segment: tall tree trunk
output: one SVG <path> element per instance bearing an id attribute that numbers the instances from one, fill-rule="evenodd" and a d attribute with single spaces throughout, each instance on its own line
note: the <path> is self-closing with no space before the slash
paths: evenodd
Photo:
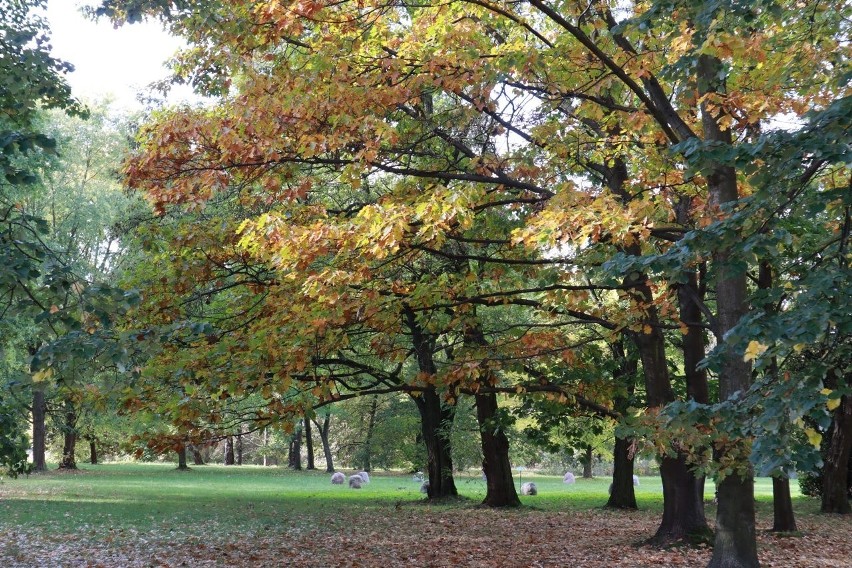
<path id="1" fill-rule="evenodd" d="M 631 454 L 631 440 L 623 438 L 616 437 L 613 453 L 614 465 L 612 487 L 606 506 L 607 508 L 628 509 L 636 509 L 637 507 L 633 482 L 634 460 Z"/>
<path id="2" fill-rule="evenodd" d="M 98 464 L 98 455 L 96 442 L 96 438 L 90 436 L 88 439 L 89 444 L 90 456 L 90 462 L 93 466 Z"/>
<path id="3" fill-rule="evenodd" d="M 33 390 L 32 416 L 33 426 L 33 453 L 32 455 L 34 472 L 45 472 L 47 469 L 45 458 L 46 442 L 46 404 L 44 391 L 40 386 L 36 385 Z"/>
<path id="4" fill-rule="evenodd" d="M 307 460 L 307 470 L 316 470 L 315 461 L 314 448 L 312 434 L 311 422 L 309 418 L 305 417 L 303 421 L 304 423 L 305 440 L 306 444 Z"/>
<path id="5" fill-rule="evenodd" d="M 185 445 L 181 445 L 177 452 L 178 456 L 178 463 L 177 470 L 188 470 L 189 468 L 187 464 L 187 450 Z"/>
<path id="6" fill-rule="evenodd" d="M 262 464 L 265 468 L 269 465 L 269 461 L 268 456 L 266 452 L 268 445 L 268 427 L 264 427 L 262 433 L 262 445 L 263 451 L 262 460 Z"/>
<path id="7" fill-rule="evenodd" d="M 749 464 L 742 464 L 742 471 L 731 473 L 718 483 L 718 501 L 714 549 L 708 568 L 753 568 L 759 566 L 756 541 L 753 475 Z M 733 266 L 730 249 L 721 246 L 712 254 L 716 277 L 717 322 L 714 332 L 719 343 L 724 344 L 726 334 L 738 324 L 747 313 L 747 285 L 745 272 Z M 726 401 L 739 393 L 747 392 L 751 384 L 751 365 L 743 360 L 743 356 L 729 349 L 724 352 L 719 379 L 720 400 Z M 729 165 L 711 163 L 704 173 L 707 181 L 710 204 L 717 207 L 737 201 L 739 197 L 735 169 Z M 725 93 L 726 89 L 722 62 L 714 56 L 699 55 L 697 69 L 699 94 Z M 706 102 L 700 105 L 705 141 L 728 147 L 732 145 L 731 130 L 720 128 L 717 111 L 709 108 Z M 744 441 L 734 440 L 731 448 L 722 448 L 719 452 L 733 451 L 742 452 Z"/>
<path id="8" fill-rule="evenodd" d="M 434 387 L 428 387 L 418 396 L 412 396 L 421 417 L 421 430 L 427 453 L 427 468 L 429 480 L 429 485 L 427 493 L 429 499 L 433 499 L 454 496 L 458 494 L 454 481 L 449 433 L 451 429 L 455 413 L 455 406 L 441 405 L 441 400 Z"/>
<path id="9" fill-rule="evenodd" d="M 772 477 L 773 489 L 773 532 L 796 532 L 797 530 L 790 491 L 789 478 L 781 473 Z M 773 286 L 773 268 L 767 261 L 762 261 L 759 266 L 758 279 L 758 289 L 767 290 Z M 773 357 L 766 371 L 769 376 L 777 376 L 778 372 L 777 360 Z M 762 307 L 765 313 L 772 314 L 777 310 L 772 302 L 767 302 Z"/>
<path id="10" fill-rule="evenodd" d="M 295 470 L 302 470 L 301 455 L 301 447 L 302 429 L 299 423 L 291 439 L 288 451 L 288 468 Z"/>
<path id="11" fill-rule="evenodd" d="M 224 465 L 235 465 L 234 446 L 233 436 L 227 436 L 225 440 Z"/>
<path id="12" fill-rule="evenodd" d="M 372 442 L 375 426 L 375 420 L 377 411 L 378 399 L 378 395 L 373 395 L 371 402 L 368 417 L 367 432 L 361 456 L 362 458 L 362 471 L 371 472 Z"/>
<path id="13" fill-rule="evenodd" d="M 455 415 L 455 405 L 442 404 L 440 396 L 434 386 L 428 384 L 419 395 L 411 395 L 418 409 L 421 419 L 421 430 L 427 453 L 427 469 L 429 480 L 427 495 L 429 499 L 441 498 L 458 495 L 454 481 L 451 452 L 450 432 Z M 437 375 L 437 368 L 434 361 L 434 338 L 425 333 L 417 320 L 414 311 L 406 308 L 403 313 L 405 323 L 411 332 L 412 344 L 416 357 L 419 371 L 429 376 Z"/>
<path id="14" fill-rule="evenodd" d="M 772 532 L 790 533 L 798 531 L 795 519 L 792 503 L 789 478 L 778 476 L 772 477 L 773 489 L 773 508 L 774 516 Z"/>
<path id="15" fill-rule="evenodd" d="M 496 393 L 475 394 L 477 417 L 479 425 L 483 458 L 482 466 L 486 477 L 487 492 L 483 504 L 492 507 L 514 507 L 522 505 L 515 489 L 508 453 L 509 442 L 497 419 L 498 407 Z"/>
<path id="16" fill-rule="evenodd" d="M 330 418 L 330 414 L 326 414 L 322 424 L 316 421 L 313 422 L 317 427 L 321 442 L 326 462 L 326 473 L 332 473 L 335 471 L 333 461 L 333 456 L 331 450 L 329 439 Z"/>
<path id="17" fill-rule="evenodd" d="M 240 431 L 236 437 L 236 465 L 243 466 L 243 452 L 244 448 L 243 431 L 243 427 L 244 426 L 240 425 Z"/>
<path id="18" fill-rule="evenodd" d="M 77 469 L 75 454 L 77 437 L 76 424 L 77 417 L 74 403 L 70 400 L 65 400 L 65 421 L 63 427 L 64 436 L 62 457 L 58 467 L 61 469 Z"/>
<path id="19" fill-rule="evenodd" d="M 840 406 L 835 410 L 829 435 L 828 446 L 824 461 L 821 512 L 826 513 L 848 514 L 852 513 L 848 496 L 850 484 L 849 471 L 850 452 L 852 451 L 852 395 L 846 395 L 842 397 Z"/>
<path id="20" fill-rule="evenodd" d="M 592 479 L 593 477 L 592 464 L 593 466 L 593 449 L 591 445 L 586 445 L 583 451 L 583 457 L 581 460 L 583 466 L 582 477 L 586 479 Z"/>
<path id="21" fill-rule="evenodd" d="M 613 462 L 614 460 L 612 487 L 606 507 L 621 509 L 636 509 L 637 507 L 633 482 L 634 460 L 632 449 L 632 440 L 624 438 L 616 437 L 613 452 Z M 636 358 L 628 355 L 623 340 L 619 339 L 611 345 L 615 367 L 613 374 L 614 383 L 618 387 L 623 387 L 627 396 L 616 396 L 614 400 L 614 409 L 623 415 L 628 411 L 635 388 L 635 378 L 638 368 L 638 362 Z"/>
<path id="22" fill-rule="evenodd" d="M 191 450 L 193 457 L 193 461 L 195 466 L 205 465 L 202 453 L 197 447 L 196 445 L 191 446 Z"/>

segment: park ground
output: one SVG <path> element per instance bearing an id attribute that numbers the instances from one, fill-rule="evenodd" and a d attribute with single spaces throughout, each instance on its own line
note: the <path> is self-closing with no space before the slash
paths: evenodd
<path id="1" fill-rule="evenodd" d="M 77 473 L 55 472 L 0 482 L 0 565 L 4 567 L 174 567 L 183 566 L 404 567 L 702 567 L 712 552 L 706 547 L 659 550 L 640 545 L 655 531 L 660 516 L 661 490 L 658 478 L 644 477 L 637 489 L 638 511 L 611 511 L 600 508 L 605 501 L 609 479 L 579 480 L 575 485 L 564 485 L 558 477 L 524 475 L 523 481 L 535 480 L 540 495 L 522 497 L 523 507 L 516 510 L 491 510 L 477 505 L 484 495 L 484 484 L 478 476 L 457 477 L 460 499 L 441 505 L 424 504 L 418 483 L 409 475 L 377 472 L 361 490 L 331 485 L 328 473 L 294 472 L 280 468 L 203 466 L 181 473 L 168 464 L 108 464 L 85 467 Z M 817 501 L 796 495 L 795 504 L 800 534 L 781 536 L 768 532 L 772 522 L 771 482 L 761 478 L 756 485 L 760 558 L 763 567 L 852 567 L 852 518 L 819 514 Z M 707 515 L 711 522 L 716 509 L 708 503 Z M 711 483 L 706 497 L 713 498 Z"/>

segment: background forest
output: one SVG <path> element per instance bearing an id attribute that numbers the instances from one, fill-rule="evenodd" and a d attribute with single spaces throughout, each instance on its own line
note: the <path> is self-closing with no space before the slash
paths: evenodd
<path id="1" fill-rule="evenodd" d="M 519 507 L 518 468 L 612 476 L 607 507 L 635 510 L 634 473 L 661 476 L 662 514 L 651 544 L 713 542 L 711 567 L 759 566 L 753 478 L 772 477 L 774 531 L 797 531 L 789 480 L 800 474 L 825 513 L 849 514 L 852 462 L 852 174 L 849 40 L 852 4 L 722 0 L 455 2 L 104 0 L 87 10 L 120 26 L 152 18 L 187 43 L 170 63 L 173 84 L 189 84 L 203 98 L 197 104 L 157 105 L 129 117 L 110 110 L 109 101 L 78 101 L 63 79 L 72 67 L 50 55 L 49 33 L 36 0 L 0 0 L 0 242 L 0 348 L 0 462 L 13 473 L 46 471 L 48 450 L 63 470 L 111 458 L 262 464 L 306 468 L 423 471 L 427 499 L 433 503 L 458 495 L 457 472 L 483 470 L 487 507 Z M 705 482 L 716 484 L 715 522 L 705 516 Z"/>

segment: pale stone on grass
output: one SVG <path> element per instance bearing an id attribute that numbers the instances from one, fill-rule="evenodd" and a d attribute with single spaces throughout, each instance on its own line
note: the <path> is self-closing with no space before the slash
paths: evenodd
<path id="1" fill-rule="evenodd" d="M 345 475 L 340 472 L 336 472 L 332 475 L 331 479 L 331 483 L 334 484 L 343 484 L 345 481 Z"/>
<path id="2" fill-rule="evenodd" d="M 524 482 L 521 487 L 521 495 L 527 495 L 532 496 L 537 495 L 537 485 L 533 482 Z"/>
<path id="3" fill-rule="evenodd" d="M 359 489 L 362 487 L 363 479 L 358 475 L 353 475 L 349 477 L 349 487 L 355 489 Z"/>
<path id="4" fill-rule="evenodd" d="M 576 478 L 572 472 L 566 472 L 564 476 L 563 477 L 563 483 L 568 484 L 573 484 L 576 482 Z"/>

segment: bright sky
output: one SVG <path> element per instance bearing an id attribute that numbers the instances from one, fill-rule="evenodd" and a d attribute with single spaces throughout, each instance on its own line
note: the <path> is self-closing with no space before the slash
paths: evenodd
<path id="1" fill-rule="evenodd" d="M 149 84 L 166 77 L 168 73 L 163 64 L 181 45 L 181 41 L 165 32 L 157 22 L 147 22 L 124 26 L 116 30 L 106 19 L 93 22 L 83 17 L 77 9 L 82 5 L 92 5 L 93 1 L 73 0 L 48 0 L 47 15 L 52 34 L 53 55 L 74 65 L 76 70 L 66 76 L 75 96 L 89 100 L 112 95 L 117 106 L 129 109 L 142 108 L 135 96 Z M 182 87 L 171 94 L 168 101 L 175 102 L 192 99 L 190 90 Z"/>

